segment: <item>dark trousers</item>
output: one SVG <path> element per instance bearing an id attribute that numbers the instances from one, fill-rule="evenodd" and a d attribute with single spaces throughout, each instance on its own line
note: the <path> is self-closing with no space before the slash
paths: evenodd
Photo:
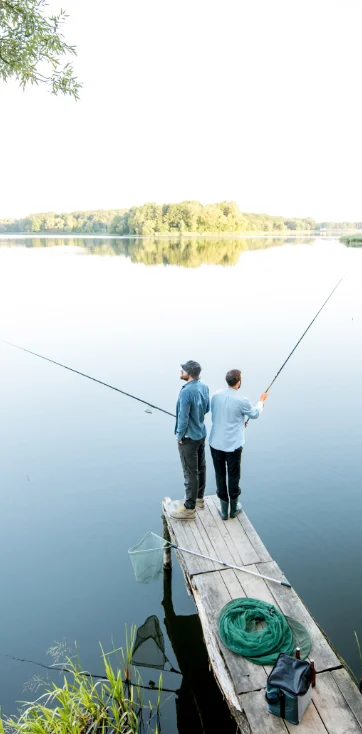
<path id="1" fill-rule="evenodd" d="M 186 497 L 184 506 L 188 509 L 194 509 L 196 504 L 196 499 L 204 496 L 206 484 L 206 470 L 205 447 L 205 437 L 199 440 L 193 440 L 189 438 L 185 438 L 178 445 L 184 476 L 185 492 Z"/>
<path id="2" fill-rule="evenodd" d="M 217 494 L 220 500 L 226 501 L 235 499 L 240 495 L 241 491 L 239 485 L 241 469 L 241 459 L 242 449 L 241 447 L 232 452 L 226 452 L 210 447 L 215 470 L 217 490 Z M 227 480 L 226 477 L 226 468 L 227 470 Z"/>

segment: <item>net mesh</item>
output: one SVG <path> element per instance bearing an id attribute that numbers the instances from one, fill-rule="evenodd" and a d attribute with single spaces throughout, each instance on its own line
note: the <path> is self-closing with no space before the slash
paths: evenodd
<path id="1" fill-rule="evenodd" d="M 128 553 L 131 560 L 136 579 L 139 583 L 149 583 L 156 579 L 161 575 L 163 568 L 163 549 L 169 543 L 165 539 L 149 531 L 138 544 L 129 549 Z"/>
<path id="2" fill-rule="evenodd" d="M 286 616 L 272 604 L 253 598 L 247 597 L 240 599 L 234 599 L 227 603 L 221 611 L 218 622 L 220 638 L 225 645 L 235 653 L 245 657 L 255 664 L 264 665 L 274 664 L 280 652 L 284 652 L 290 655 L 294 655 L 296 647 L 300 647 L 301 659 L 307 657 L 311 648 L 311 641 L 308 632 L 301 623 Z"/>
<path id="3" fill-rule="evenodd" d="M 141 666 L 159 669 L 164 669 L 165 665 L 168 661 L 165 651 L 165 646 L 164 637 L 157 616 L 153 615 L 147 618 L 143 625 L 138 628 L 134 644 L 132 658 L 132 663 L 137 667 Z"/>

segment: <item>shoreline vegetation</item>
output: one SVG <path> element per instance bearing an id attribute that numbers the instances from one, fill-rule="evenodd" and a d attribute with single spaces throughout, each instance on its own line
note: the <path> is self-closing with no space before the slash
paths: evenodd
<path id="1" fill-rule="evenodd" d="M 241 212 L 236 203 L 226 201 L 219 203 L 203 205 L 196 201 L 185 201 L 180 203 L 162 204 L 150 203 L 125 209 L 82 211 L 58 214 L 53 212 L 30 214 L 22 219 L 0 219 L 0 234 L 21 234 L 88 234 L 128 236 L 186 235 L 267 233 L 271 234 L 296 233 L 316 233 L 324 234 L 338 230 L 346 231 L 362 229 L 362 222 L 317 222 L 312 218 L 288 218 L 281 216 Z"/>
<path id="2" fill-rule="evenodd" d="M 342 243 L 350 247 L 362 247 L 362 232 L 361 235 L 354 235 L 342 236 L 340 239 L 341 243 Z"/>
<path id="3" fill-rule="evenodd" d="M 79 658 L 67 657 L 64 663 L 51 668 L 54 674 L 58 672 L 62 677 L 60 685 L 49 680 L 40 680 L 37 686 L 45 691 L 33 702 L 24 702 L 18 714 L 14 716 L 5 716 L 0 713 L 0 734 L 9 734 L 13 732 L 23 732 L 23 734 L 42 734 L 46 732 L 74 732 L 74 734 L 92 734 L 98 732 L 116 732 L 120 734 L 138 734 L 142 731 L 157 734 L 161 731 L 160 720 L 160 712 L 162 693 L 162 673 L 157 684 L 144 686 L 140 675 L 132 662 L 132 653 L 136 630 L 132 628 L 130 639 L 126 641 L 126 650 L 120 649 L 120 659 L 112 665 L 110 658 L 116 651 L 105 653 L 101 647 L 104 671 L 103 676 L 95 676 L 83 670 Z M 153 694 L 154 702 L 149 699 Z"/>

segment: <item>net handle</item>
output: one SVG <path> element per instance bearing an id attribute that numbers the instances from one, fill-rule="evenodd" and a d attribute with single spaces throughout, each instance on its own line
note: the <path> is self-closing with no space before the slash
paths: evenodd
<path id="1" fill-rule="evenodd" d="M 290 583 L 286 581 L 282 581 L 250 570 L 242 567 L 227 563 L 216 558 L 204 555 L 188 549 L 183 548 L 175 544 L 171 543 L 167 541 L 170 547 L 178 550 L 219 564 L 226 568 L 230 568 L 236 570 L 238 570 L 274 583 L 284 586 L 288 588 L 292 588 Z"/>

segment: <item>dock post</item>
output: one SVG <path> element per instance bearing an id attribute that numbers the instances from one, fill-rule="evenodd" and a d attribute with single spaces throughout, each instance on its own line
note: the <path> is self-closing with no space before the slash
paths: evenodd
<path id="1" fill-rule="evenodd" d="M 163 561 L 163 565 L 164 569 L 172 569 L 172 549 L 168 546 L 164 548 Z M 165 514 L 162 515 L 163 525 L 163 536 L 165 540 L 171 542 L 168 526 Z"/>

